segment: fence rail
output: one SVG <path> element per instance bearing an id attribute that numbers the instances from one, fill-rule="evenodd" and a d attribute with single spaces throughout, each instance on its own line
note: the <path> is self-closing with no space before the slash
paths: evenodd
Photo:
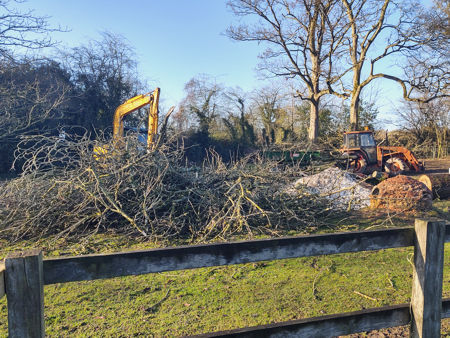
<path id="1" fill-rule="evenodd" d="M 10 255 L 6 258 L 3 268 L 0 262 L 0 297 L 6 292 L 8 303 L 8 327 L 10 337 L 40 337 L 44 336 L 43 307 L 43 286 L 51 284 L 188 269 L 311 256 L 325 255 L 403 247 L 414 246 L 414 268 L 411 304 L 393 306 L 255 327 L 201 335 L 201 337 L 212 336 L 237 336 L 254 337 L 263 335 L 327 336 L 346 334 L 407 324 L 412 321 L 412 332 L 419 337 L 427 337 L 430 333 L 439 335 L 440 319 L 450 317 L 450 299 L 442 300 L 442 293 L 444 242 L 450 242 L 450 225 L 440 221 L 416 220 L 415 227 L 295 237 L 180 247 L 120 253 L 48 259 L 42 260 L 42 253 L 38 250 Z"/>
<path id="2" fill-rule="evenodd" d="M 123 253 L 49 259 L 44 260 L 44 283 L 49 284 L 117 277 L 187 269 L 238 264 L 261 261 L 355 252 L 412 246 L 414 238 L 414 228 L 398 228 L 397 229 L 353 232 L 283 238 L 202 245 L 190 246 L 129 252 Z"/>
<path id="3" fill-rule="evenodd" d="M 411 323 L 411 308 L 410 304 L 402 304 L 398 305 L 382 307 L 332 315 L 289 321 L 285 322 L 232 330 L 203 334 L 194 336 L 198 338 L 213 337 L 250 337 L 255 338 L 271 336 L 284 337 L 329 337 L 346 334 L 381 329 L 389 327 L 403 326 Z M 446 298 L 442 303 L 443 308 L 441 318 L 446 318 L 450 317 L 450 298 Z"/>

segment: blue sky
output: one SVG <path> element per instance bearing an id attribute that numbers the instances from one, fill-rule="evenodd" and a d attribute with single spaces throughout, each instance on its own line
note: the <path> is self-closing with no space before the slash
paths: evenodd
<path id="1" fill-rule="evenodd" d="M 185 83 L 198 74 L 208 74 L 216 78 L 218 82 L 231 87 L 239 86 L 248 91 L 263 85 L 254 70 L 258 62 L 257 55 L 263 50 L 255 43 L 234 42 L 224 35 L 226 28 L 237 20 L 226 6 L 226 0 L 90 0 L 31 0 L 20 7 L 34 9 L 36 15 L 49 15 L 51 25 L 65 26 L 71 31 L 55 34 L 55 39 L 61 41 L 63 46 L 73 47 L 85 43 L 90 39 L 99 39 L 99 32 L 106 31 L 123 35 L 135 49 L 138 57 L 141 78 L 147 79 L 151 90 L 157 86 L 161 87 L 163 106 L 175 105 L 181 100 L 184 94 L 183 90 Z M 375 81 L 376 101 L 383 119 L 391 119 L 396 108 L 400 106 L 401 90 L 399 86 L 389 81 Z"/>
<path id="2" fill-rule="evenodd" d="M 55 38 L 64 45 L 75 46 L 85 43 L 90 39 L 99 39 L 99 32 L 106 31 L 123 35 L 136 50 L 141 76 L 149 81 L 151 87 L 160 86 L 162 90 L 162 98 L 167 105 L 176 104 L 184 95 L 183 88 L 185 83 L 195 75 L 203 73 L 211 75 L 228 86 L 240 86 L 246 90 L 252 90 L 256 85 L 257 78 L 254 70 L 257 63 L 258 48 L 257 44 L 240 43 L 234 42 L 224 35 L 225 30 L 234 19 L 223 0 L 130 0 L 126 1 L 86 0 L 35 0 L 28 2 L 23 6 L 35 9 L 35 14 L 51 16 L 50 22 L 54 25 L 68 26 L 69 32 L 55 34 Z"/>

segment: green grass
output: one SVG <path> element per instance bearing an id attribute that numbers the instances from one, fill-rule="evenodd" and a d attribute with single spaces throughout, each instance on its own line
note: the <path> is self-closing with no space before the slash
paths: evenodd
<path id="1" fill-rule="evenodd" d="M 45 310 L 46 332 L 48 337 L 135 336 L 180 336 L 277 322 L 409 302 L 412 273 L 412 247 L 377 251 L 274 261 L 215 268 L 210 268 L 125 277 L 103 280 L 52 285 L 45 287 Z M 47 256 L 53 256 L 139 249 L 155 247 L 155 243 L 143 242 L 116 235 L 98 235 L 82 242 L 70 242 L 47 239 L 37 243 L 24 242 L 2 249 L 1 256 L 5 256 L 8 252 L 34 246 L 43 246 Z M 365 214 L 369 219 L 357 226 L 356 221 L 362 215 L 356 215 L 345 220 L 335 220 L 341 229 L 354 230 L 362 228 L 387 227 L 389 222 L 382 223 L 375 215 Z M 444 297 L 450 297 L 450 244 L 446 244 L 444 268 Z M 7 335 L 6 302 L 5 297 L 0 302 L 0 336 Z M 433 213 L 445 212 L 450 202 L 437 202 Z M 411 225 L 413 215 L 404 218 L 403 224 Z M 450 333 L 447 321 L 443 331 Z M 329 232 L 331 227 L 319 230 Z M 394 218 L 396 224 L 403 221 Z"/>

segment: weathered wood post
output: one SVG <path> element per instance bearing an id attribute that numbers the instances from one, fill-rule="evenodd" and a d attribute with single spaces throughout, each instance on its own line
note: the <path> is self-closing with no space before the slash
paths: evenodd
<path id="1" fill-rule="evenodd" d="M 444 254 L 445 222 L 436 220 L 434 221 L 416 219 L 415 224 L 414 255 L 414 265 L 413 280 L 411 302 L 412 311 L 411 336 L 424 338 L 431 337 L 440 337 L 442 302 L 443 264 Z"/>
<path id="2" fill-rule="evenodd" d="M 44 337 L 45 333 L 44 326 L 44 312 L 43 273 L 42 252 L 38 249 L 8 255 L 5 260 L 5 284 L 7 300 L 8 314 L 8 330 L 10 338 L 17 337 L 26 338 Z"/>
<path id="3" fill-rule="evenodd" d="M 5 266 L 3 261 L 0 261 L 0 299 L 5 295 L 5 291 L 4 276 Z"/>

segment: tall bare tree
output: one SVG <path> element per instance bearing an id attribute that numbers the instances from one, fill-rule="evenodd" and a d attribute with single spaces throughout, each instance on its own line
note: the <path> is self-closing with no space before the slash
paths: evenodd
<path id="1" fill-rule="evenodd" d="M 359 126 L 359 107 L 362 90 L 374 80 L 378 78 L 383 78 L 395 81 L 402 87 L 404 99 L 411 101 L 428 101 L 437 97 L 440 89 L 446 77 L 441 66 L 435 67 L 424 67 L 423 63 L 415 63 L 411 64 L 406 76 L 402 78 L 393 72 L 389 73 L 374 68 L 378 65 L 389 60 L 391 65 L 398 63 L 402 56 L 406 54 L 410 57 L 412 52 L 416 53 L 430 43 L 431 39 L 423 34 L 423 25 L 420 20 L 420 3 L 413 1 L 409 2 L 392 0 L 342 0 L 343 9 L 346 13 L 348 22 L 351 27 L 349 38 L 347 42 L 349 51 L 349 60 L 353 75 L 352 83 L 349 91 L 351 95 L 350 110 L 350 122 L 352 130 L 357 130 Z M 431 95 L 425 100 L 420 96 L 419 92 L 427 87 Z M 437 90 L 432 90 L 431 82 L 437 84 Z"/>
<path id="2" fill-rule="evenodd" d="M 235 15 L 255 17 L 257 20 L 251 23 L 230 27 L 227 32 L 232 39 L 240 41 L 253 41 L 265 43 L 268 47 L 261 56 L 260 70 L 266 71 L 272 76 L 298 79 L 302 85 L 302 89 L 297 90 L 298 97 L 310 103 L 310 115 L 309 138 L 313 143 L 317 140 L 319 127 L 319 110 L 321 98 L 327 94 L 334 94 L 342 97 L 346 96 L 333 89 L 333 85 L 337 84 L 345 73 L 339 72 L 339 63 L 337 58 L 339 54 L 345 34 L 348 28 L 343 22 L 344 14 L 340 9 L 338 0 L 229 0 L 228 4 Z"/>
<path id="3" fill-rule="evenodd" d="M 66 94 L 70 88 L 69 80 L 58 64 L 44 60 L 38 61 L 25 56 L 31 51 L 35 52 L 43 48 L 54 46 L 50 34 L 55 31 L 62 31 L 59 27 L 51 27 L 48 22 L 48 17 L 35 15 L 33 11 L 20 9 L 22 1 L 18 0 L 0 0 L 0 139 L 0 174 L 10 169 L 12 161 L 14 149 L 21 136 L 55 128 L 61 121 L 63 106 L 66 101 Z"/>

